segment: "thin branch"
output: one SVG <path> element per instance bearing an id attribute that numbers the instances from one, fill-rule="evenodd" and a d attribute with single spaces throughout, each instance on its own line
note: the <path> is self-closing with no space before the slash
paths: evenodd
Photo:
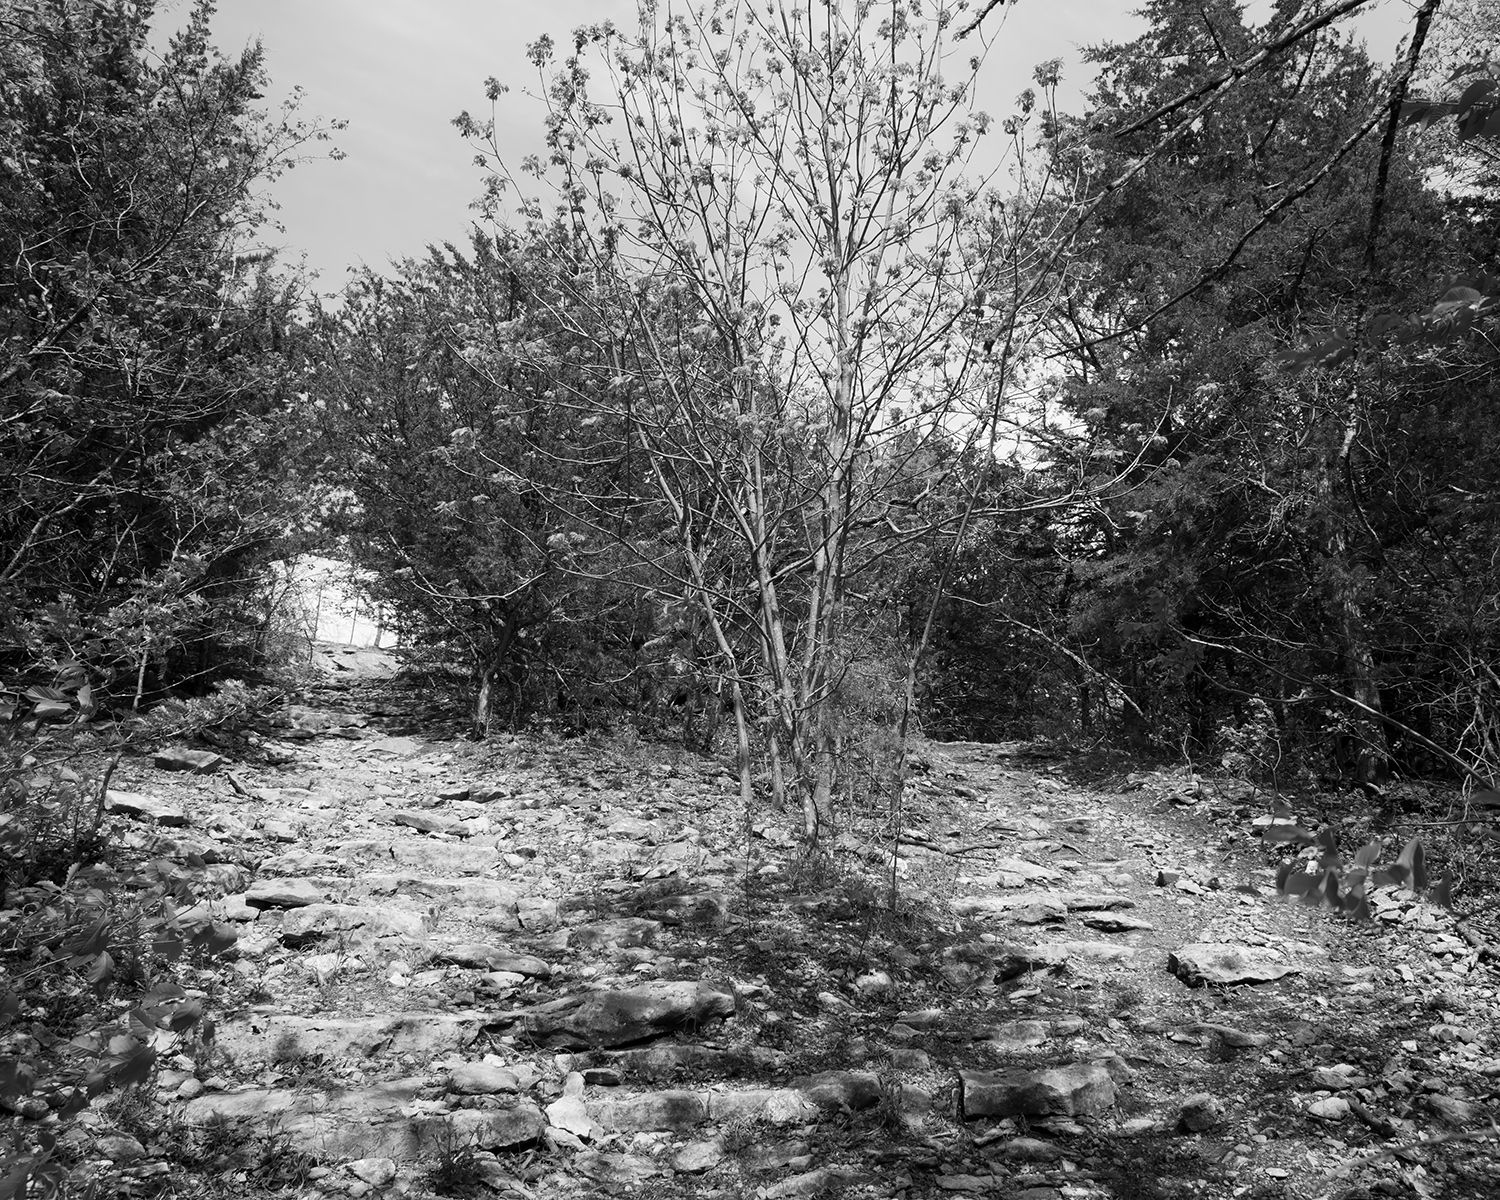
<path id="1" fill-rule="evenodd" d="M 1294 28 L 1280 37 L 1266 44 L 1256 53 L 1239 63 L 1231 63 L 1213 76 L 1155 109 L 1117 132 L 1115 136 L 1124 137 L 1183 107 L 1204 95 L 1210 95 L 1253 71 L 1279 52 L 1290 47 L 1311 33 L 1323 28 L 1365 4 L 1369 0 L 1343 0 L 1334 7 Z"/>
<path id="2" fill-rule="evenodd" d="M 1359 307 L 1352 327 L 1357 341 L 1359 328 L 1368 304 L 1370 286 L 1373 280 L 1377 264 L 1377 248 L 1390 167 L 1396 136 L 1400 125 L 1402 108 L 1432 20 L 1442 0 L 1427 0 L 1417 15 L 1411 42 L 1404 67 L 1392 88 L 1387 108 L 1388 114 L 1370 212 L 1365 249 L 1365 287 L 1361 289 Z"/>

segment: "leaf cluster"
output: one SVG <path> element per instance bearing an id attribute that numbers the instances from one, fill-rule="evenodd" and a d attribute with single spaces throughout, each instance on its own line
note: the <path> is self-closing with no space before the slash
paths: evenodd
<path id="1" fill-rule="evenodd" d="M 1429 877 L 1424 843 L 1416 836 L 1407 841 L 1396 860 L 1385 868 L 1376 865 L 1385 847 L 1378 838 L 1361 847 L 1347 864 L 1337 849 L 1336 835 L 1329 827 L 1315 834 L 1294 823 L 1274 823 L 1264 831 L 1263 839 L 1266 843 L 1317 847 L 1319 856 L 1303 865 L 1291 860 L 1279 868 L 1276 885 L 1278 892 L 1310 907 L 1323 907 L 1361 922 L 1372 919 L 1366 888 L 1402 887 L 1443 907 L 1451 907 L 1454 880 L 1446 875 L 1434 881 Z"/>

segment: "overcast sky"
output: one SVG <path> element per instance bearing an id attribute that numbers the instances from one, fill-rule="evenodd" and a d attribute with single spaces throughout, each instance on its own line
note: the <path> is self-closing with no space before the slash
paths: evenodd
<path id="1" fill-rule="evenodd" d="M 321 274 L 320 291 L 339 288 L 347 265 L 365 263 L 381 269 L 394 259 L 419 254 L 428 242 L 467 241 L 471 201 L 481 188 L 470 150 L 450 122 L 462 109 L 488 116 L 482 82 L 491 75 L 512 86 L 499 114 L 502 140 L 513 162 L 541 148 L 541 107 L 520 93 L 537 79 L 523 52 L 540 34 L 564 35 L 580 24 L 612 19 L 623 25 L 633 21 L 636 0 L 221 0 L 213 25 L 218 48 L 229 53 L 260 37 L 273 84 L 267 101 L 280 100 L 294 84 L 304 88 L 306 115 L 350 121 L 335 141 L 347 156 L 342 162 L 305 162 L 274 188 L 285 233 L 273 236 L 290 262 L 302 257 Z M 992 29 L 980 107 L 1003 117 L 1039 62 L 1059 56 L 1066 61 L 1062 107 L 1076 109 L 1085 78 L 1077 47 L 1106 40 L 1127 40 L 1141 29 L 1131 0 L 1019 0 Z M 1407 0 L 1379 0 L 1360 26 L 1375 57 L 1389 60 L 1411 16 Z M 157 12 L 163 26 L 180 21 L 186 0 L 164 0 Z M 1269 10 L 1269 0 L 1256 0 L 1251 11 Z"/>

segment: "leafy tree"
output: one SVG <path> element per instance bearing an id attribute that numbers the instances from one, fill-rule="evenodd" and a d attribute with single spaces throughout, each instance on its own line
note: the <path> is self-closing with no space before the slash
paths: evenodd
<path id="1" fill-rule="evenodd" d="M 772 789 L 798 798 L 809 838 L 826 820 L 838 759 L 837 695 L 852 664 L 850 588 L 914 531 L 890 502 L 951 418 L 976 431 L 990 428 L 1004 370 L 984 359 L 971 299 L 1016 265 L 994 260 L 1002 241 L 971 238 L 975 214 L 995 213 L 999 200 L 961 174 L 988 121 L 972 111 L 969 84 L 980 63 L 954 55 L 950 42 L 956 8 L 945 4 L 756 7 L 711 3 L 669 14 L 646 4 L 635 33 L 608 24 L 580 30 L 560 63 L 550 38 L 532 47 L 549 107 L 547 157 L 514 176 L 497 157 L 492 123 L 459 118 L 495 170 L 491 203 L 526 175 L 555 181 L 556 209 L 523 196 L 522 210 L 536 226 L 562 228 L 589 270 L 588 302 L 577 311 L 578 332 L 596 338 L 604 385 L 588 389 L 604 429 L 628 428 L 665 523 L 674 530 L 675 583 L 697 606 L 737 700 L 743 750 L 747 704 L 769 714 Z"/>
<path id="2" fill-rule="evenodd" d="M 76 661 L 125 678 L 136 703 L 147 686 L 194 673 L 227 648 L 250 617 L 238 610 L 261 565 L 297 534 L 304 481 L 297 477 L 296 435 L 283 417 L 293 402 L 297 288 L 277 279 L 250 239 L 266 215 L 255 190 L 326 131 L 256 109 L 263 78 L 259 47 L 224 59 L 207 42 L 211 5 L 200 1 L 159 62 L 146 48 L 152 5 L 96 0 L 6 1 L 0 14 L 0 254 L 7 266 L 0 289 L 0 611 L 5 614 L 0 657 L 13 670 Z"/>
<path id="3" fill-rule="evenodd" d="M 557 393 L 577 388 L 590 350 L 550 316 L 569 274 L 542 243 L 507 233 L 491 238 L 476 234 L 468 256 L 449 246 L 402 265 L 391 279 L 367 272 L 348 285 L 337 308 L 322 314 L 317 394 L 323 409 L 325 442 L 347 501 L 337 524 L 354 565 L 369 573 L 372 597 L 393 613 L 404 645 L 455 654 L 470 665 L 475 682 L 473 726 L 482 735 L 499 716 L 514 725 L 533 713 L 628 702 L 637 648 L 650 637 L 651 616 L 609 555 L 580 556 L 580 527 L 556 501 L 558 491 L 588 495 L 610 489 L 598 476 L 615 468 L 580 461 L 578 417 Z"/>
<path id="4" fill-rule="evenodd" d="M 1370 525 L 1369 494 L 1395 450 L 1404 382 L 1373 361 L 1352 377 L 1291 380 L 1273 374 L 1270 362 L 1307 318 L 1325 320 L 1366 293 L 1375 308 L 1416 292 L 1453 245 L 1443 210 L 1404 151 L 1390 163 L 1379 269 L 1370 274 L 1368 203 L 1379 148 L 1358 139 L 1389 94 L 1382 77 L 1346 39 L 1328 31 L 1263 64 L 1172 137 L 1158 142 L 1149 116 L 1218 77 L 1224 61 L 1246 61 L 1290 27 L 1295 6 L 1282 6 L 1263 30 L 1247 28 L 1237 7 L 1150 4 L 1151 31 L 1130 45 L 1100 47 L 1093 118 L 1064 127 L 1055 150 L 1085 178 L 1117 179 L 1132 157 L 1154 155 L 1151 167 L 1103 194 L 1087 184 L 1080 199 L 1098 207 L 1082 242 L 1088 272 L 1056 323 L 1072 377 L 1066 395 L 1097 462 L 1143 451 L 1151 472 L 1106 507 L 1076 562 L 1071 628 L 1129 688 L 1143 719 L 1135 728 L 1171 744 L 1184 734 L 1206 747 L 1246 693 L 1271 696 L 1284 723 L 1310 734 L 1338 724 L 1380 758 L 1393 720 L 1382 686 L 1391 674 L 1377 580 L 1381 537 Z M 1292 192 L 1299 201 L 1265 216 Z"/>

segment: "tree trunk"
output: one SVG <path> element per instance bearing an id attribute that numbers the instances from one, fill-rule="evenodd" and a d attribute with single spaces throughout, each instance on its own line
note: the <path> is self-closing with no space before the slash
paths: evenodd
<path id="1" fill-rule="evenodd" d="M 741 802 L 745 810 L 747 823 L 754 808 L 752 761 L 752 748 L 749 724 L 745 711 L 742 691 L 738 680 L 732 680 L 730 703 L 734 710 L 736 732 L 737 770 Z"/>
<path id="2" fill-rule="evenodd" d="M 489 736 L 491 719 L 493 714 L 493 694 L 499 665 L 492 660 L 486 662 L 481 668 L 479 674 L 479 684 L 475 694 L 472 717 L 472 733 L 477 740 L 484 740 Z"/>
<path id="3" fill-rule="evenodd" d="M 516 627 L 508 621 L 497 632 L 488 650 L 484 653 L 476 673 L 477 681 L 472 717 L 472 732 L 476 739 L 483 740 L 489 736 L 494 718 L 496 685 L 500 682 L 516 633 Z M 510 688 L 512 695 L 512 724 L 515 719 L 514 699 L 516 689 L 512 680 Z"/>
<path id="4" fill-rule="evenodd" d="M 1323 479 L 1323 490 L 1328 506 L 1328 533 L 1325 550 L 1329 562 L 1331 618 L 1338 635 L 1340 655 L 1350 695 L 1364 707 L 1351 714 L 1358 744 L 1353 755 L 1357 782 L 1368 784 L 1382 783 L 1389 775 L 1389 753 L 1374 655 L 1363 616 L 1361 590 L 1363 571 L 1351 552 L 1344 520 L 1344 510 L 1356 502 L 1350 477 L 1349 457 L 1357 434 L 1356 417 L 1349 415 L 1341 447 L 1334 463 L 1330 463 Z M 1345 477 L 1350 494 L 1336 502 L 1339 475 Z"/>

